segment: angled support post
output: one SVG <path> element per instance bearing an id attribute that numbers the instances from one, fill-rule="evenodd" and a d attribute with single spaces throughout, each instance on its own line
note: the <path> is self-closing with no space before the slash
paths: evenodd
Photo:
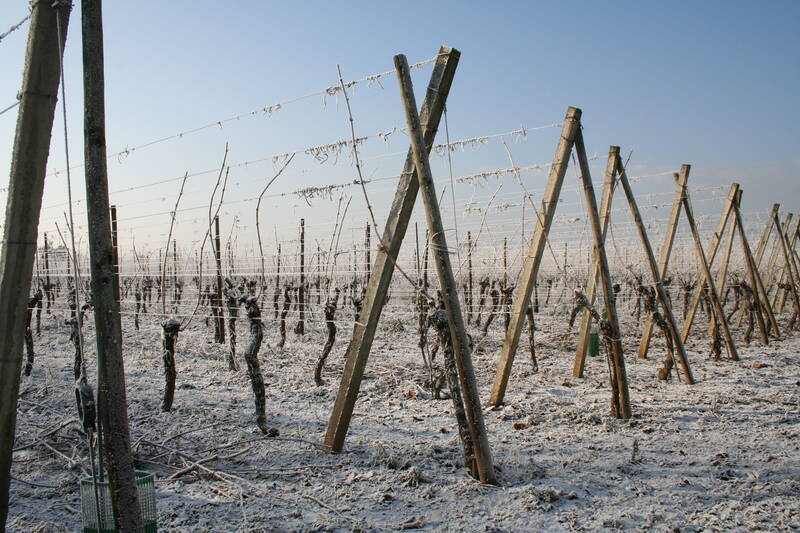
<path id="1" fill-rule="evenodd" d="M 776 285 L 779 282 L 783 282 L 783 276 L 784 272 L 781 272 L 779 277 L 777 265 L 780 252 L 780 244 L 776 241 L 767 264 L 767 269 L 765 286 L 770 293 L 770 303 L 778 313 L 782 312 L 776 308 L 777 296 L 780 291 Z M 786 216 L 782 225 L 783 231 L 787 232 L 794 214 L 790 213 Z M 774 213 L 769 223 L 771 232 L 774 225 Z M 800 216 L 797 221 L 800 225 Z"/>
<path id="2" fill-rule="evenodd" d="M 7 517 L 19 388 L 22 360 L 26 310 L 32 276 L 41 206 L 61 69 L 60 53 L 66 41 L 71 5 L 66 3 L 38 2 L 31 5 L 30 28 L 28 37 L 15 136 L 11 157 L 10 174 L 0 255 L 0 354 L 0 532 L 4 531 Z M 48 269 L 46 272 L 45 290 L 49 312 L 53 296 Z M 45 263 L 49 262 L 45 235 Z"/>
<path id="3" fill-rule="evenodd" d="M 616 169 L 619 159 L 619 146 L 610 146 L 602 193 L 600 211 L 601 232 L 604 240 L 606 236 L 609 222 L 609 216 L 615 188 Z M 574 365 L 573 370 L 573 376 L 577 378 L 583 377 L 588 345 L 592 315 L 588 309 L 583 309 Z M 591 305 L 595 303 L 599 267 L 596 261 L 591 261 L 589 270 L 585 295 Z"/>
<path id="4" fill-rule="evenodd" d="M 727 351 L 731 359 L 738 360 L 738 353 L 734 342 L 723 310 L 721 306 L 715 284 L 710 271 L 695 222 L 687 190 L 684 188 L 683 202 L 684 208 L 693 238 L 699 263 L 704 281 L 708 286 L 713 310 L 722 329 Z M 729 195 L 729 206 L 724 217 L 726 221 L 735 202 L 736 197 L 738 194 L 738 186 L 735 190 L 732 186 L 732 195 Z M 715 234 L 714 239 L 717 247 L 720 241 L 721 231 Z M 701 292 L 703 289 L 703 279 L 698 285 Z M 687 322 L 689 317 L 687 314 Z"/>
<path id="5" fill-rule="evenodd" d="M 760 268 L 761 262 L 768 245 L 775 214 L 779 212 L 780 204 L 775 203 L 773 206 L 769 217 L 758 243 L 755 256 L 756 264 L 756 268 Z"/>
<path id="6" fill-rule="evenodd" d="M 659 279 L 663 280 L 666 276 L 670 257 L 673 246 L 679 220 L 682 207 L 682 199 L 683 191 L 688 181 L 689 174 L 688 171 L 674 174 L 676 185 L 676 191 L 668 224 L 664 242 L 661 249 L 658 268 Z M 646 358 L 649 348 L 654 326 L 654 321 L 652 317 L 648 316 L 645 322 L 637 356 L 639 358 Z"/>
<path id="7" fill-rule="evenodd" d="M 636 201 L 626 175 L 625 169 L 620 161 L 618 161 L 618 171 L 623 188 L 643 246 L 658 300 L 662 309 L 677 355 L 678 362 L 683 372 L 683 379 L 686 384 L 693 384 L 694 381 L 683 342 L 681 340 L 677 324 L 674 318 L 670 302 L 663 287 L 663 280 L 661 269 L 657 266 L 653 250 Z M 666 368 L 668 374 L 669 366 L 672 362 L 671 358 Z M 669 254 L 664 262 L 665 268 Z M 684 174 L 688 177 L 688 168 Z M 673 244 L 670 239 L 669 245 Z"/>
<path id="8" fill-rule="evenodd" d="M 724 295 L 727 287 L 727 274 L 736 234 L 738 226 L 737 225 L 734 217 L 732 222 L 728 226 L 728 237 L 721 258 L 721 263 L 717 275 L 717 286 L 720 297 L 724 299 Z M 742 195 L 742 190 L 739 188 L 737 195 L 737 205 L 740 200 Z"/>
<path id="9" fill-rule="evenodd" d="M 445 232 L 428 157 L 428 152 L 425 146 L 408 65 L 404 55 L 396 55 L 394 60 L 401 91 L 418 182 L 423 201 L 431 237 L 431 247 L 443 297 L 455 360 L 460 382 L 464 408 L 479 479 L 483 483 L 496 484 L 497 480 L 493 465 L 471 358 L 471 350 L 458 295 L 458 287 L 453 272 Z"/>
<path id="10" fill-rule="evenodd" d="M 740 189 L 734 209 L 734 226 L 738 228 L 749 279 L 751 288 L 755 302 L 755 307 L 754 311 L 759 329 L 761 340 L 763 345 L 769 345 L 768 331 L 762 310 L 766 308 L 761 302 L 761 293 L 759 287 L 760 278 L 757 274 L 755 267 L 755 261 L 743 225 L 740 211 L 742 192 Z M 770 321 L 770 327 L 775 327 L 777 332 L 777 324 Z"/>
<path id="11" fill-rule="evenodd" d="M 794 234 L 789 245 L 789 251 L 794 250 L 795 244 L 798 237 L 798 232 L 800 232 L 800 216 L 798 216 L 796 227 Z M 780 292 L 780 301 L 778 307 L 778 312 L 783 312 L 787 296 L 789 292 L 785 290 Z M 785 283 L 788 279 L 787 268 L 791 267 L 791 262 L 789 266 L 785 265 L 781 273 L 780 283 Z M 786 240 L 789 241 L 789 231 L 788 226 L 780 231 L 786 236 Z M 795 275 L 795 279 L 797 279 L 797 275 Z M 797 272 L 796 267 L 794 272 Z"/>
<path id="12" fill-rule="evenodd" d="M 708 257 L 708 264 L 713 264 L 717 252 L 721 241 L 722 235 L 729 219 L 738 191 L 738 184 L 733 184 L 730 189 L 726 204 L 723 210 L 719 224 L 713 236 Z M 698 276 L 698 281 L 683 323 L 681 337 L 684 344 L 688 338 L 696 314 L 697 308 L 704 293 L 706 276 L 702 270 Z M 686 206 L 687 200 L 683 196 L 682 201 Z M 686 190 L 685 186 L 681 189 L 685 193 Z M 705 262 L 705 254 L 701 262 Z"/>
<path id="13" fill-rule="evenodd" d="M 775 221 L 775 227 L 779 234 L 779 242 L 784 258 L 789 285 L 795 311 L 800 317 L 800 299 L 798 299 L 798 293 L 796 283 L 797 279 L 795 275 L 797 268 L 793 255 L 791 254 L 787 236 L 781 229 L 781 228 L 778 216 L 776 215 L 774 219 Z"/>
<path id="14" fill-rule="evenodd" d="M 530 250 L 525 259 L 517 286 L 517 295 L 514 301 L 510 323 L 505 336 L 489 402 L 494 405 L 502 404 L 525 319 L 526 311 L 529 304 L 555 211 L 572 149 L 580 127 L 581 109 L 569 107 L 562 128 L 561 134 L 549 175 L 547 184 L 535 229 L 532 237 Z"/>
<path id="15" fill-rule="evenodd" d="M 384 248 L 376 254 L 361 313 L 353 331 L 353 336 L 347 349 L 346 362 L 324 440 L 324 450 L 334 454 L 342 450 L 381 313 L 385 303 L 400 248 L 407 229 L 419 188 L 419 184 L 416 174 L 413 150 L 409 150 L 383 234 L 382 242 Z M 449 47 L 442 47 L 435 64 L 419 116 L 426 150 L 430 153 L 460 56 L 459 51 Z"/>
<path id="16" fill-rule="evenodd" d="M 595 260 L 599 265 L 599 271 L 602 291 L 609 329 L 607 334 L 610 338 L 610 356 L 613 375 L 610 376 L 612 385 L 612 416 L 623 419 L 630 419 L 631 411 L 627 377 L 621 339 L 621 334 L 616 309 L 615 297 L 599 219 L 596 200 L 581 130 L 576 135 L 575 145 L 586 202 L 595 242 Z"/>
<path id="17" fill-rule="evenodd" d="M 758 262 L 757 257 L 754 257 L 751 250 L 745 233 L 740 210 L 741 202 L 741 194 L 740 194 L 734 211 L 736 224 L 742 241 L 743 251 L 748 263 L 751 281 L 757 301 L 760 301 L 760 306 L 766 316 L 770 326 L 776 337 L 780 336 L 780 331 L 766 292 L 758 267 Z M 771 215 L 774 219 L 778 212 L 778 205 L 776 204 Z M 768 240 L 769 234 L 768 232 L 762 239 L 765 243 Z M 768 338 L 764 339 L 764 344 L 768 344 Z"/>

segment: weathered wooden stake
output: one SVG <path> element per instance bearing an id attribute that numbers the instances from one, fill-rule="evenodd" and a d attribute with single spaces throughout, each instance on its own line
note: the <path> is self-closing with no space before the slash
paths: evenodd
<path id="1" fill-rule="evenodd" d="M 778 295 L 782 292 L 779 287 L 785 280 L 785 270 L 781 271 L 779 277 L 777 265 L 781 249 L 777 239 L 768 262 L 767 271 L 767 281 L 765 285 L 771 292 L 771 297 L 770 302 L 773 307 L 778 313 L 782 313 L 782 307 L 776 307 Z M 787 232 L 794 214 L 789 213 L 785 218 L 781 227 L 783 232 Z M 771 224 L 770 228 L 774 227 L 774 215 L 772 215 Z M 797 228 L 800 229 L 800 217 L 798 217 L 797 224 Z"/>
<path id="2" fill-rule="evenodd" d="M 709 263 L 713 264 L 718 249 L 721 241 L 722 234 L 732 211 L 738 189 L 738 184 L 733 184 L 729 192 L 728 199 L 722 213 L 720 221 L 712 239 L 708 257 Z M 701 271 L 699 275 L 691 302 L 682 326 L 681 340 L 685 343 L 688 338 L 698 306 L 703 295 L 705 284 L 704 285 L 705 274 Z M 686 191 L 685 185 L 680 191 Z M 725 329 L 727 330 L 727 321 L 725 321 Z M 682 197 L 683 204 L 687 201 Z M 686 167 L 688 172 L 688 164 Z"/>
<path id="3" fill-rule="evenodd" d="M 796 229 L 789 245 L 789 250 L 793 251 L 800 231 L 800 215 L 797 220 Z M 781 314 L 783 311 L 786 299 L 789 293 L 787 290 L 780 291 L 780 301 L 778 305 L 778 310 Z M 785 283 L 788 279 L 787 270 L 786 272 L 787 267 L 785 264 L 781 272 L 780 283 Z M 787 241 L 789 241 L 789 229 L 788 226 L 780 231 L 786 236 Z M 797 270 L 795 267 L 795 276 L 797 280 Z"/>
<path id="4" fill-rule="evenodd" d="M 735 216 L 732 226 L 739 229 L 739 235 L 748 275 L 750 279 L 750 289 L 752 293 L 754 308 L 751 310 L 749 305 L 743 305 L 742 307 L 748 315 L 752 313 L 755 317 L 758 324 L 758 330 L 761 336 L 761 343 L 765 346 L 769 344 L 769 335 L 767 331 L 767 325 L 764 321 L 764 315 L 761 311 L 763 307 L 760 302 L 760 296 L 758 290 L 758 282 L 755 274 L 753 270 L 754 259 L 747 241 L 747 235 L 744 231 L 744 227 L 739 225 L 741 221 L 741 216 L 739 213 L 739 208 L 742 204 L 742 190 L 739 188 L 739 193 L 736 197 L 736 205 L 734 205 L 733 212 Z M 746 343 L 750 343 L 749 333 L 745 335 Z"/>
<path id="5" fill-rule="evenodd" d="M 594 235 L 595 249 L 595 260 L 599 265 L 599 272 L 608 324 L 610 329 L 609 333 L 610 355 L 614 375 L 610 377 L 612 384 L 612 416 L 623 419 L 631 418 L 631 412 L 627 376 L 622 348 L 621 335 L 616 309 L 616 300 L 613 289 L 598 210 L 582 133 L 579 128 L 575 138 L 575 149 L 577 156 L 584 190 L 587 209 Z"/>
<path id="6" fill-rule="evenodd" d="M 409 150 L 388 217 L 382 240 L 383 249 L 376 256 L 360 315 L 354 327 L 352 339 L 347 349 L 346 362 L 325 437 L 324 445 L 327 452 L 338 452 L 342 450 L 380 316 L 384 305 L 401 244 L 405 235 L 419 188 L 413 153 Z M 429 152 L 433 144 L 460 55 L 457 50 L 447 47 L 442 47 L 436 61 L 423 105 L 420 112 L 420 121 L 424 126 L 425 147 Z"/>
<path id="7" fill-rule="evenodd" d="M 693 215 L 688 192 L 684 186 L 683 201 L 684 209 L 695 244 L 696 251 L 702 274 L 707 285 L 712 306 L 711 312 L 715 313 L 721 326 L 729 357 L 738 361 L 738 355 L 734 341 L 730 332 L 727 320 L 721 306 L 715 284 L 708 265 Z M 732 195 L 730 195 L 725 217 L 726 222 L 734 203 L 739 190 L 732 187 Z M 714 234 L 714 253 L 720 243 L 722 229 Z M 698 291 L 703 292 L 703 279 L 697 285 Z M 688 330 L 685 322 L 684 330 L 688 335 Z M 690 165 L 685 165 L 687 173 Z"/>
<path id="8" fill-rule="evenodd" d="M 530 251 L 525 260 L 517 286 L 518 293 L 514 302 L 511 320 L 505 338 L 491 394 L 490 403 L 496 405 L 502 404 L 520 337 L 525 321 L 525 313 L 530 301 L 550 228 L 554 216 L 572 148 L 580 126 L 581 109 L 570 107 L 567 111 L 553 163 L 550 169 L 547 186 L 532 239 Z"/>
<path id="9" fill-rule="evenodd" d="M 59 50 L 63 48 L 66 38 L 70 8 L 68 4 L 60 4 L 55 8 L 51 2 L 39 2 L 31 5 L 31 14 L 16 130 L 12 153 L 2 246 L 0 254 L 0 383 L 0 532 L 4 532 L 8 509 L 10 478 L 24 337 L 23 334 L 36 246 L 37 235 L 51 134 L 59 85 L 60 63 Z M 50 285 L 47 251 L 45 246 L 46 291 L 48 295 L 47 312 L 51 309 L 52 289 Z"/>
<path id="10" fill-rule="evenodd" d="M 774 215 L 780 210 L 780 204 L 775 203 L 773 206 L 772 211 L 766 224 L 758 243 L 755 255 L 756 267 L 760 268 L 762 259 L 767 247 L 771 233 L 772 226 L 774 222 Z"/>
<path id="11" fill-rule="evenodd" d="M 637 204 L 628 180 L 625 169 L 621 161 L 617 158 L 617 171 L 632 213 L 645 253 L 645 258 L 651 273 L 657 297 L 669 329 L 669 334 L 673 337 L 673 342 L 683 374 L 685 384 L 693 384 L 694 382 L 684 345 L 680 338 L 679 330 L 672 311 L 672 307 L 664 289 L 661 272 L 656 263 L 655 257 Z"/>
<path id="12" fill-rule="evenodd" d="M 445 305 L 455 360 L 458 371 L 465 410 L 473 447 L 475 465 L 468 465 L 472 471 L 476 470 L 482 483 L 496 484 L 497 482 L 483 419 L 479 395 L 472 366 L 470 342 L 468 338 L 458 297 L 458 289 L 453 273 L 443 224 L 419 117 L 408 65 L 405 56 L 399 54 L 393 58 L 400 85 L 417 177 L 431 235 L 431 246 Z"/>
<path id="13" fill-rule="evenodd" d="M 658 271 L 659 275 L 662 280 L 666 277 L 671 253 L 673 246 L 682 207 L 682 199 L 683 191 L 688 180 L 688 172 L 674 173 L 674 177 L 676 184 L 676 191 L 668 224 L 665 235 L 665 239 L 660 252 Z M 638 358 L 646 358 L 649 348 L 654 326 L 655 325 L 652 315 L 646 318 L 637 356 Z"/>
<path id="14" fill-rule="evenodd" d="M 102 0 L 83 0 L 82 5 L 82 38 L 84 81 L 84 150 L 88 235 L 91 271 L 91 293 L 93 298 L 97 351 L 98 385 L 98 412 L 101 424 L 103 448 L 108 474 L 116 531 L 135 533 L 142 531 L 143 527 L 130 444 L 120 316 L 119 285 L 114 272 L 109 204 L 105 126 Z"/>
<path id="15" fill-rule="evenodd" d="M 605 239 L 610 218 L 610 213 L 615 187 L 616 162 L 619 157 L 619 147 L 610 147 L 602 192 L 600 211 L 602 237 Z M 587 353 L 591 322 L 592 318 L 589 310 L 584 308 L 582 312 L 581 323 L 572 375 L 577 378 L 583 378 Z M 591 261 L 589 267 L 585 297 L 592 306 L 595 301 L 599 266 L 597 261 Z"/>
<path id="16" fill-rule="evenodd" d="M 789 283 L 789 288 L 792 295 L 792 299 L 795 311 L 800 316 L 800 300 L 798 296 L 795 273 L 797 270 L 793 255 L 790 253 L 790 249 L 787 243 L 787 235 L 781 230 L 780 221 L 777 213 L 774 217 L 776 231 L 778 231 L 779 243 L 784 257 L 784 261 L 786 265 L 786 271 Z"/>
<path id="17" fill-rule="evenodd" d="M 765 345 L 768 344 L 768 331 L 764 323 L 763 314 L 766 314 L 770 327 L 773 331 L 776 337 L 779 336 L 779 328 L 767 296 L 766 291 L 757 266 L 757 262 L 752 253 L 745 232 L 740 210 L 741 204 L 741 190 L 734 210 L 735 220 L 735 225 L 738 226 L 744 254 L 746 259 L 752 287 L 756 301 L 756 314 L 762 334 L 762 341 Z M 777 208 L 773 212 L 777 214 Z"/>
<path id="18" fill-rule="evenodd" d="M 717 285 L 719 293 L 721 296 L 725 294 L 727 283 L 727 272 L 729 265 L 736 233 L 737 226 L 735 220 L 729 225 L 728 238 L 723 250 L 722 261 L 717 274 Z M 713 320 L 709 322 L 709 334 L 711 334 L 714 327 L 714 322 Z M 741 189 L 738 192 L 737 198 L 741 196 Z"/>

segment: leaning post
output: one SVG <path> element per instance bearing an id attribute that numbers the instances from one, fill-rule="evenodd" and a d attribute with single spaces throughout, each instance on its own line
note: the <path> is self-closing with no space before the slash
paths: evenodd
<path id="1" fill-rule="evenodd" d="M 532 240 L 530 250 L 525 260 L 517 286 L 518 293 L 513 305 L 509 327 L 506 333 L 491 393 L 490 403 L 494 405 L 502 404 L 522 331 L 526 318 L 526 311 L 529 304 L 550 229 L 554 216 L 572 148 L 580 128 L 581 109 L 569 107 L 563 125 L 559 141 L 549 175 L 547 185 Z"/>
<path id="2" fill-rule="evenodd" d="M 497 480 L 493 465 L 472 363 L 470 343 L 466 330 L 458 296 L 458 289 L 453 272 L 443 224 L 419 117 L 408 65 L 404 55 L 397 55 L 394 59 L 395 68 L 398 75 L 416 172 L 431 235 L 432 250 L 443 296 L 463 398 L 465 412 L 471 436 L 479 478 L 482 483 L 496 484 Z"/>
<path id="3" fill-rule="evenodd" d="M 0 369 L 0 532 L 4 531 L 7 518 L 11 468 L 26 317 L 26 310 L 31 282 L 43 191 L 59 82 L 61 57 L 59 51 L 63 50 L 66 39 L 70 9 L 65 2 L 55 7 L 52 2 L 38 2 L 31 5 L 30 27 L 27 44 L 16 130 L 12 152 L 3 237 L 0 250 Z M 45 252 L 45 282 L 49 289 L 49 270 L 47 252 Z"/>

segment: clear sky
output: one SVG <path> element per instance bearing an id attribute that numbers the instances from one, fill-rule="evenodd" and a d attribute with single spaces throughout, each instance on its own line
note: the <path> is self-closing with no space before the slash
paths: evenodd
<path id="1" fill-rule="evenodd" d="M 108 147 L 114 152 L 237 114 L 281 102 L 337 84 L 336 64 L 340 64 L 346 80 L 391 70 L 393 54 L 405 53 L 411 63 L 432 57 L 443 43 L 457 48 L 463 53 L 448 104 L 450 139 L 487 135 L 562 121 L 567 105 L 583 108 L 584 133 L 589 151 L 603 155 L 611 144 L 620 145 L 634 174 L 660 173 L 692 163 L 692 186 L 743 184 L 745 212 L 762 212 L 778 201 L 788 210 L 800 209 L 796 185 L 800 168 L 796 127 L 800 115 L 796 97 L 800 75 L 800 2 L 679 1 L 667 2 L 356 2 L 146 1 L 108 1 L 104 4 Z M 109 162 L 112 192 L 219 166 L 225 143 L 230 142 L 229 163 L 248 161 L 348 138 L 349 130 L 341 100 L 316 96 L 287 106 L 269 117 L 262 114 L 149 147 Z M 173 207 L 181 181 L 111 196 L 120 208 L 126 235 L 157 249 L 164 240 L 170 217 L 162 215 Z M 352 102 L 359 137 L 405 125 L 393 74 L 380 79 L 384 89 L 358 84 Z M 295 195 L 269 201 L 261 223 L 279 233 L 294 234 L 297 218 L 305 216 L 326 247 L 340 192 L 331 201 L 316 200 L 311 207 Z M 233 217 L 252 231 L 254 197 L 274 171 L 271 161 L 231 170 L 230 203 L 222 210 L 227 230 L 234 234 Z M 76 2 L 67 43 L 66 81 L 72 161 L 82 162 L 80 39 L 80 2 Z M 353 169 L 345 152 L 336 166 L 299 155 L 270 192 L 280 192 L 353 180 Z M 28 25 L 0 42 L 0 109 L 13 102 L 20 84 Z M 190 178 L 181 207 L 199 209 L 179 213 L 178 235 L 190 240 L 202 236 L 214 174 Z M 400 132 L 388 143 L 373 139 L 363 145 L 367 178 L 398 174 L 408 140 Z M 529 133 L 526 141 L 507 136 L 518 166 L 550 162 L 557 141 L 558 128 Z M 457 176 L 510 166 L 502 145 L 493 140 L 484 147 L 453 154 L 453 172 Z M 495 202 L 510 201 L 518 191 L 510 178 L 478 187 L 458 186 L 458 214 L 470 198 L 484 205 L 501 182 L 506 183 Z M 64 173 L 48 178 L 41 230 L 64 218 Z M 0 168 L 7 177 L 17 113 L 0 115 Z M 6 0 L 0 4 L 0 32 L 26 14 L 28 0 Z M 55 125 L 49 170 L 65 167 L 61 119 Z M 370 188 L 380 221 L 389 207 L 393 181 Z M 352 234 L 367 219 L 359 189 L 342 191 L 353 195 Z M 669 179 L 653 182 L 652 190 L 665 194 L 657 200 L 670 202 L 673 188 Z M 430 71 L 430 64 L 414 74 L 419 101 Z M 527 178 L 530 190 L 543 190 L 546 171 Z M 581 212 L 574 192 L 565 202 L 564 215 Z M 76 199 L 84 195 L 80 168 L 72 175 Z M 444 158 L 433 166 L 438 179 L 449 175 Z M 592 166 L 599 189 L 604 161 Z"/>

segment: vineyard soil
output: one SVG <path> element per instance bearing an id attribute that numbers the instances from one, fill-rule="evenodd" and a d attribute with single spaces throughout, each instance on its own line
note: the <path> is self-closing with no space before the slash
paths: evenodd
<path id="1" fill-rule="evenodd" d="M 741 362 L 709 360 L 706 334 L 698 326 L 687 346 L 697 385 L 656 380 L 664 345 L 657 334 L 649 359 L 635 359 L 639 327 L 626 317 L 624 343 L 634 417 L 628 422 L 610 418 L 606 358 L 588 358 L 585 380 L 571 377 L 575 331 L 566 330 L 564 310 L 545 310 L 538 316 L 537 349 L 540 372 L 532 372 L 526 341 L 520 346 L 503 408 L 484 411 L 501 487 L 482 486 L 466 476 L 451 402 L 433 399 L 426 387 L 410 305 L 408 315 L 383 318 L 343 454 L 327 456 L 320 447 L 334 398 L 350 329 L 342 326 L 318 388 L 312 375 L 326 336 L 321 310 L 315 308 L 304 337 L 289 333 L 284 349 L 276 349 L 277 325 L 267 320 L 261 363 L 267 387 L 268 424 L 280 430 L 280 437 L 265 437 L 255 426 L 252 393 L 240 353 L 238 373 L 227 370 L 226 345 L 211 344 L 213 332 L 199 321 L 179 337 L 177 348 L 177 389 L 172 413 L 159 411 L 163 382 L 159 327 L 155 319 L 143 314 L 141 331 L 134 331 L 132 320 L 124 320 L 126 373 L 133 448 L 139 468 L 156 474 L 159 531 L 505 531 L 784 531 L 800 529 L 800 338 L 795 336 L 763 346 L 739 342 Z M 9 532 L 80 531 L 79 480 L 90 468 L 86 442 L 78 431 L 72 379 L 72 349 L 68 328 L 49 316 L 35 341 L 37 353 L 32 376 L 22 378 L 13 471 Z M 479 387 L 486 402 L 502 337 L 502 320 L 498 320 L 474 357 Z M 94 352 L 93 320 L 85 326 L 93 382 Z M 247 339 L 246 323 L 239 320 L 239 339 Z"/>

